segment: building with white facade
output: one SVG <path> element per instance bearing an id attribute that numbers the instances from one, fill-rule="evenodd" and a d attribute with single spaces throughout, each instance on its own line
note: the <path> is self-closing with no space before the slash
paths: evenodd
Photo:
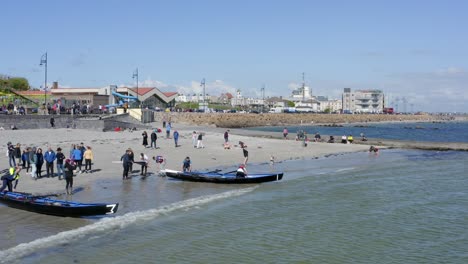
<path id="1" fill-rule="evenodd" d="M 321 101 L 320 102 L 320 111 L 323 112 L 328 111 L 332 113 L 336 112 L 340 112 L 342 109 L 342 100 L 338 99 L 329 99 L 331 100 Z"/>
<path id="2" fill-rule="evenodd" d="M 291 101 L 295 102 L 302 101 L 307 101 L 311 99 L 312 99 L 312 93 L 310 87 L 304 85 L 292 91 L 291 98 L 290 96 Z"/>
<path id="3" fill-rule="evenodd" d="M 342 108 L 344 113 L 382 113 L 384 106 L 384 96 L 383 91 L 379 90 L 357 90 L 352 93 L 351 88 L 345 88 L 342 97 Z"/>

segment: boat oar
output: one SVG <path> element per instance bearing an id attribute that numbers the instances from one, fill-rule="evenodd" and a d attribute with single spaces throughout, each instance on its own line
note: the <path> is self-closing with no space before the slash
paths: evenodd
<path id="1" fill-rule="evenodd" d="M 228 172 L 226 172 L 222 173 L 224 174 L 228 174 L 233 173 L 238 171 L 236 170 Z"/>

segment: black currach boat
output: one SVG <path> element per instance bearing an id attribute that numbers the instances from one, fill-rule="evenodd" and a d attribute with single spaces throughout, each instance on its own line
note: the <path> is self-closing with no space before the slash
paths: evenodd
<path id="1" fill-rule="evenodd" d="M 255 174 L 250 174 L 245 177 L 237 177 L 235 172 L 228 173 L 208 172 L 184 172 L 166 169 L 165 172 L 166 176 L 177 179 L 186 181 L 201 182 L 221 183 L 226 184 L 239 184 L 260 183 L 265 182 L 278 181 L 283 178 L 283 173 L 277 173 Z"/>
<path id="2" fill-rule="evenodd" d="M 113 204 L 97 203 L 83 203 L 59 200 L 52 199 L 45 196 L 36 196 L 29 194 L 13 192 L 0 192 L 0 202 L 4 203 L 14 208 L 25 210 L 38 213 L 60 216 L 71 217 L 91 216 L 113 214 L 118 210 L 118 203 Z"/>

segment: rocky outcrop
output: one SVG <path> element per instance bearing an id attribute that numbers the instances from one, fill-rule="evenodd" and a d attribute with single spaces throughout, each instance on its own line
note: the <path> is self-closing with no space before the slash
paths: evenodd
<path id="1" fill-rule="evenodd" d="M 320 124 L 333 126 L 337 126 L 337 124 L 348 123 L 382 122 L 395 121 L 431 121 L 440 120 L 438 116 L 434 115 L 388 115 L 366 114 L 353 115 L 345 114 L 311 114 L 307 113 L 301 114 L 270 113 L 266 114 L 252 114 L 230 113 L 192 113 L 163 112 L 159 113 L 155 113 L 155 121 L 158 122 L 164 118 L 173 122 L 179 122 L 198 125 L 210 125 L 218 127 L 231 128 L 238 128 L 260 126 L 276 126 L 306 124 Z"/>

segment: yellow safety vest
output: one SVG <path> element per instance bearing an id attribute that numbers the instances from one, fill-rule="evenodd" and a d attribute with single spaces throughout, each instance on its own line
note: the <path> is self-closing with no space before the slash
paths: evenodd
<path id="1" fill-rule="evenodd" d="M 14 179 L 12 180 L 18 180 L 20 177 L 19 173 L 16 173 L 16 171 L 14 167 L 11 167 L 9 170 L 10 175 L 15 177 L 12 178 Z"/>

